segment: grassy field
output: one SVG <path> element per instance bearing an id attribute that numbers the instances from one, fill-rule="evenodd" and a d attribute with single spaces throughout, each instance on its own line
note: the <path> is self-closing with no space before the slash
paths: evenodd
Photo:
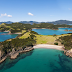
<path id="1" fill-rule="evenodd" d="M 59 35 L 55 36 L 51 35 L 34 35 L 36 36 L 35 40 L 36 38 L 36 44 L 52 44 L 52 45 L 56 42 L 58 42 L 55 40 L 62 36 L 71 35 L 69 34 L 65 34 L 63 35 Z M 27 33 L 20 37 L 20 39 L 26 38 L 29 37 L 30 32 L 27 32 Z M 59 41 L 58 43 L 60 45 L 61 45 Z"/>
<path id="2" fill-rule="evenodd" d="M 26 32 L 26 30 L 22 30 L 22 32 L 15 32 L 18 33 L 22 33 L 22 34 Z"/>
<path id="3" fill-rule="evenodd" d="M 25 31 L 26 33 L 26 30 L 22 30 L 22 35 Z"/>

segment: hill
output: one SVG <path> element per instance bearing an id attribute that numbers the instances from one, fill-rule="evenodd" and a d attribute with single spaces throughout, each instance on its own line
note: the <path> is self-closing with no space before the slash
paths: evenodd
<path id="1" fill-rule="evenodd" d="M 48 22 L 46 23 L 58 24 L 72 24 L 72 21 L 64 20 L 57 20 L 59 21 Z"/>
<path id="2" fill-rule="evenodd" d="M 21 21 L 17 23 L 29 24 L 37 23 L 36 24 L 42 23 L 46 23 L 59 24 L 72 24 L 72 21 L 64 20 L 56 20 L 58 21 L 47 22 L 43 22 L 31 21 Z M 8 21 L 6 22 L 0 22 L 0 24 L 4 23 L 8 24 L 15 23 L 15 22 Z"/>
<path id="3" fill-rule="evenodd" d="M 21 21 L 17 23 L 30 24 L 34 24 L 33 23 L 39 24 L 41 22 L 31 21 Z M 9 24 L 15 23 L 17 22 L 6 21 L 8 22 L 0 22 L 0 24 L 4 23 Z"/>

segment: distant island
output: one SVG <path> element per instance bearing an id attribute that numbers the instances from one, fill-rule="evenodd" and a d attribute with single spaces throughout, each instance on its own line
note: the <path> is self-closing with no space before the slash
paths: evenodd
<path id="1" fill-rule="evenodd" d="M 36 29 L 40 28 L 38 29 L 43 28 L 55 30 L 58 30 L 59 27 L 67 27 L 72 28 L 72 26 L 68 25 L 64 24 L 66 25 L 56 25 L 49 23 L 44 23 L 36 24 L 34 23 L 33 25 L 29 24 L 15 23 L 10 24 L 2 23 L 0 26 L 0 30 L 1 32 L 8 31 L 10 35 L 11 34 L 19 33 L 19 34 L 16 38 L 12 39 L 9 39 L 3 42 L 0 42 L 0 63 L 4 61 L 9 55 L 11 59 L 13 59 L 18 58 L 16 57 L 20 54 L 19 53 L 30 51 L 34 49 L 33 47 L 38 44 L 50 44 L 49 46 L 52 47 L 53 46 L 50 46 L 51 45 L 55 45 L 55 48 L 57 44 L 59 47 L 60 45 L 60 49 L 62 49 L 66 55 L 72 57 L 71 54 L 72 54 L 71 50 L 72 52 L 72 41 L 71 37 L 72 39 L 72 34 L 67 34 L 57 35 L 53 34 L 55 35 L 40 35 L 36 32 L 32 31 L 32 28 L 38 28 Z"/>
<path id="2" fill-rule="evenodd" d="M 58 21 L 47 22 L 43 22 L 31 21 L 21 21 L 17 23 L 30 24 L 36 23 L 37 24 L 42 23 L 46 23 L 59 24 L 72 24 L 72 21 L 66 20 L 56 20 Z M 16 23 L 18 22 L 6 21 L 8 22 L 0 22 L 0 24 L 4 23 L 9 24 Z"/>
<path id="3" fill-rule="evenodd" d="M 21 30 L 31 30 L 33 28 L 37 28 L 38 29 L 43 28 L 55 30 L 58 30 L 59 27 L 65 27 L 72 28 L 72 25 L 62 24 L 64 25 L 55 25 L 51 23 L 40 23 L 38 24 L 34 23 L 33 25 L 29 24 L 18 23 L 14 23 L 10 24 L 3 23 L 0 25 L 0 29 L 1 33 L 3 31 L 10 31 L 12 33 L 17 33 L 18 32 L 19 33 L 23 31 Z"/>

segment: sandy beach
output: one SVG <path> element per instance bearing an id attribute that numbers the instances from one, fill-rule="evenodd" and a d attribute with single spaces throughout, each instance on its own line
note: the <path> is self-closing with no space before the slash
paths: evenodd
<path id="1" fill-rule="evenodd" d="M 3 31 L 6 32 L 10 32 L 8 31 Z"/>
<path id="2" fill-rule="evenodd" d="M 55 45 L 43 44 L 38 44 L 32 47 L 35 49 L 38 48 L 43 48 L 52 49 L 63 50 L 64 47 L 62 46 Z"/>
<path id="3" fill-rule="evenodd" d="M 21 33 L 12 33 L 15 34 L 23 34 Z"/>
<path id="4" fill-rule="evenodd" d="M 34 29 L 47 29 L 45 28 L 31 28 Z"/>

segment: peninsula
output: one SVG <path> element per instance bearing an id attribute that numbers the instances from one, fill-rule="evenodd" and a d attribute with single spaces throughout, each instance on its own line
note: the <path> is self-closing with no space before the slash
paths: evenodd
<path id="1" fill-rule="evenodd" d="M 4 61 L 9 55 L 11 59 L 13 59 L 18 58 L 16 57 L 20 54 L 19 53 L 30 51 L 34 49 L 35 48 L 43 48 L 54 49 L 63 50 L 66 55 L 72 57 L 71 54 L 72 54 L 71 50 L 72 52 L 71 48 L 72 50 L 72 44 L 71 46 L 72 42 L 72 38 L 71 40 L 72 36 L 71 34 L 54 35 L 40 35 L 36 32 L 32 31 L 32 28 L 41 28 L 45 29 L 44 28 L 56 30 L 59 28 L 57 27 L 72 27 L 68 25 L 63 25 L 65 26 L 61 25 L 55 25 L 47 23 L 33 24 L 34 25 L 26 24 L 19 23 L 5 24 L 4 23 L 0 25 L 0 29 L 1 33 L 3 31 L 7 31 L 5 32 L 9 31 L 9 34 L 20 34 L 14 39 L 9 39 L 3 42 L 0 42 L 0 63 Z"/>

